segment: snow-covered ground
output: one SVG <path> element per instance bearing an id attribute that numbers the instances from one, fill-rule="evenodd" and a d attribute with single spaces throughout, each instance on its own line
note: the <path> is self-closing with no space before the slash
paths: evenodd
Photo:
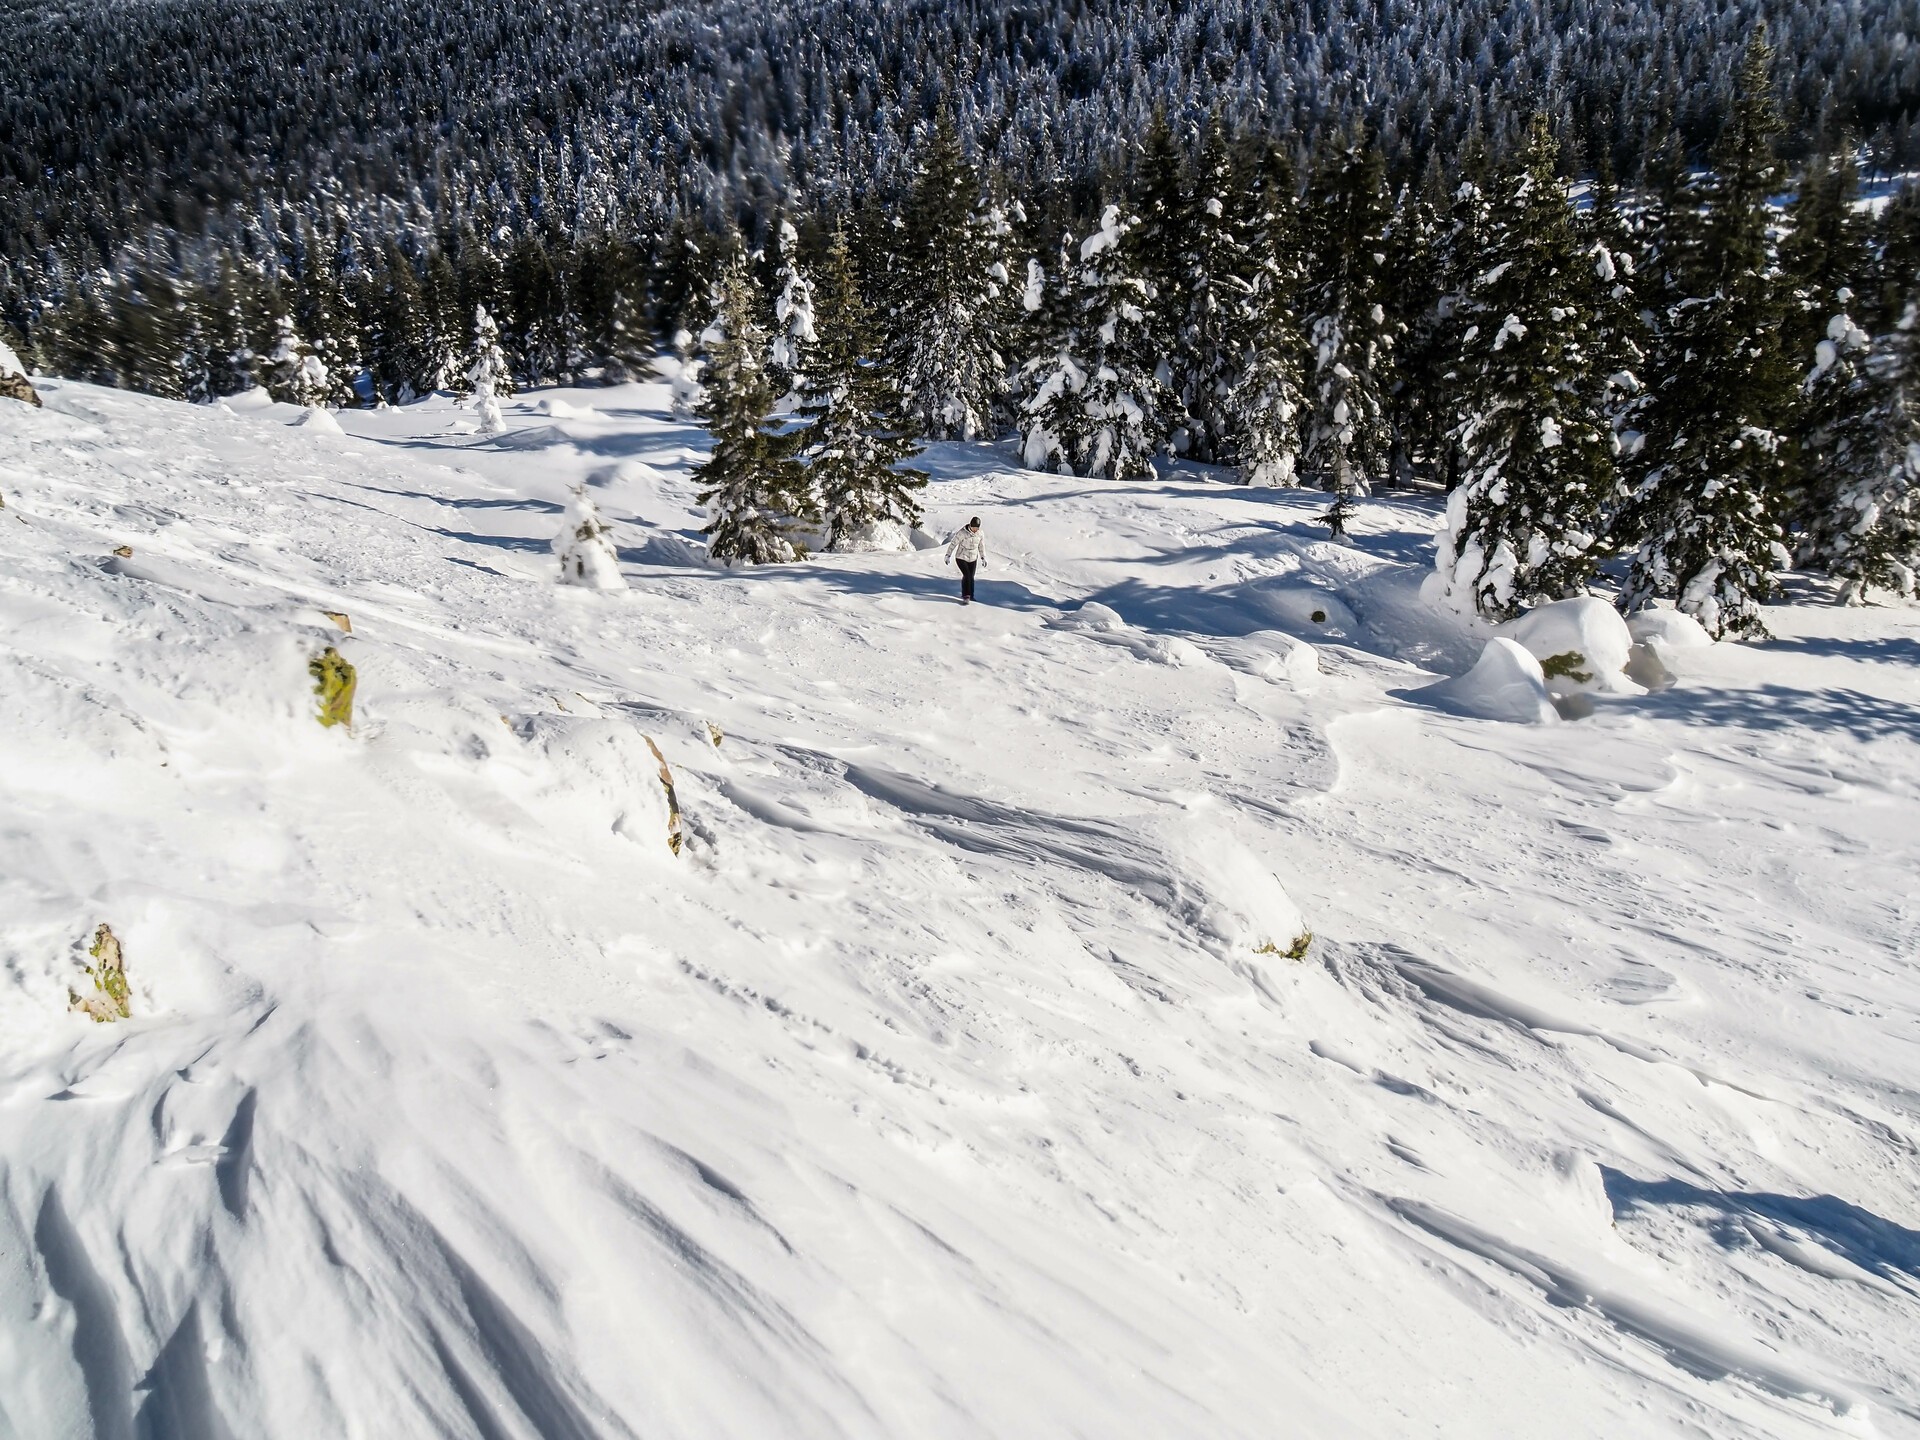
<path id="1" fill-rule="evenodd" d="M 503 438 L 478 439 L 446 401 L 299 427 L 284 407 L 197 408 L 49 382 L 44 410 L 0 404 L 0 1437 L 1059 1437 L 1920 1435 L 1920 609 L 1778 608 L 1772 644 L 1669 651 L 1677 684 L 1542 726 L 1469 719 L 1416 692 L 1473 664 L 1483 642 L 1420 604 L 1434 507 L 1369 501 L 1351 548 L 1311 524 L 1322 496 L 1226 487 L 1197 472 L 1123 485 L 1029 474 L 989 447 L 935 447 L 928 529 L 984 518 L 983 604 L 962 610 L 938 549 L 728 573 L 700 565 L 689 468 L 702 446 L 654 386 L 517 397 Z M 561 588 L 549 544 L 582 478 L 619 541 L 627 591 Z M 98 924 L 124 941 L 134 1018 L 100 1025 L 67 1009 Z M 359 669 L 353 732 L 317 725 L 307 663 L 331 643 Z M 671 766 L 688 839 L 676 857 L 650 738 Z"/>

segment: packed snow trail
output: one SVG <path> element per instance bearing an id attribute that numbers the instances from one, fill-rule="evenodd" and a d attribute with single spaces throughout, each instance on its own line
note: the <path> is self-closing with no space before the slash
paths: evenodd
<path id="1" fill-rule="evenodd" d="M 264 405 L 195 408 L 49 381 L 43 411 L 0 407 L 0 1437 L 596 1436 L 1920 1435 L 1920 1245 L 1915 874 L 1920 823 L 1920 611 L 1776 609 L 1776 644 L 1677 653 L 1675 686 L 1544 727 L 1463 718 L 1417 698 L 1436 677 L 1468 671 L 1484 640 L 1418 602 L 1432 507 L 1369 501 L 1349 548 L 1310 524 L 1322 497 L 1220 486 L 1198 472 L 1121 485 L 1026 474 L 993 447 L 936 447 L 928 531 L 982 514 L 993 559 L 968 610 L 935 549 L 722 573 L 699 564 L 688 470 L 702 445 L 653 386 L 514 397 L 493 440 L 448 402 L 340 416 L 341 436 Z M 561 586 L 551 545 L 580 482 L 617 541 L 626 591 Z M 67 1009 L 97 924 L 124 940 L 134 1018 L 100 1026 Z M 358 668 L 352 733 L 315 724 L 308 661 L 332 644 Z M 676 857 L 652 739 L 670 767 L 688 838 Z"/>

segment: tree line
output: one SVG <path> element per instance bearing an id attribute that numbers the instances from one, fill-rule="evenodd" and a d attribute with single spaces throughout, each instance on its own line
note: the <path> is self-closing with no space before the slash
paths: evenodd
<path id="1" fill-rule="evenodd" d="M 1245 481 L 1322 487 L 1335 535 L 1352 521 L 1355 498 L 1383 485 L 1445 487 L 1450 499 L 1438 555 L 1444 589 L 1494 619 L 1604 580 L 1631 606 L 1671 598 L 1720 634 L 1752 632 L 1784 562 L 1823 568 L 1856 597 L 1873 585 L 1911 594 L 1919 533 L 1913 349 L 1920 280 L 1920 195 L 1907 189 L 1870 214 L 1861 205 L 1854 145 L 1787 167 L 1772 53 L 1763 35 L 1747 44 L 1705 165 L 1670 130 L 1629 187 L 1602 165 L 1576 186 L 1551 115 L 1538 114 L 1506 153 L 1471 143 L 1450 167 L 1394 168 L 1377 130 L 1326 135 L 1301 162 L 1289 137 L 1211 117 L 1150 116 L 1124 168 L 1022 189 L 969 148 L 958 124 L 935 124 L 904 186 L 805 209 L 762 229 L 676 217 L 658 230 L 408 231 L 380 240 L 297 207 L 262 209 L 244 244 L 189 273 L 164 251 L 85 277 L 28 319 L 25 351 L 51 372 L 198 400 L 258 384 L 299 403 L 396 403 L 438 389 L 482 388 L 486 403 L 514 382 L 619 380 L 645 374 L 662 343 L 678 348 L 685 406 L 716 434 L 708 472 L 715 555 L 778 561 L 816 526 L 844 546 L 882 521 L 911 521 L 913 474 L 899 469 L 918 441 L 1013 434 L 1028 466 L 1116 478 L 1147 474 L 1168 455 L 1230 467 Z"/>

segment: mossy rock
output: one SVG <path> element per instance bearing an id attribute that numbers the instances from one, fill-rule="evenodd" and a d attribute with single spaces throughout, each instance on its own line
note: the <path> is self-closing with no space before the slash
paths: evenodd
<path id="1" fill-rule="evenodd" d="M 1593 680 L 1593 673 L 1582 668 L 1589 663 L 1584 654 L 1578 651 L 1568 651 L 1546 657 L 1540 663 L 1544 676 L 1549 679 L 1567 679 L 1583 685 Z"/>
<path id="2" fill-rule="evenodd" d="M 319 698 L 318 722 L 325 728 L 340 725 L 351 726 L 357 678 L 355 668 L 330 645 L 321 655 L 310 662 L 308 669 L 315 682 L 314 694 Z"/>

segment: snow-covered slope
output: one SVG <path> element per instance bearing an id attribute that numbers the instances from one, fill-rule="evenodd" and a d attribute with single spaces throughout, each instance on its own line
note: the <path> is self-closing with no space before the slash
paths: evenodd
<path id="1" fill-rule="evenodd" d="M 982 514 L 990 548 L 978 607 L 959 609 L 936 549 L 727 574 L 699 565 L 688 466 L 701 445 L 652 386 L 517 399 L 504 438 L 475 439 L 443 402 L 298 428 L 287 408 L 193 408 L 50 382 L 44 410 L 0 406 L 0 1437 L 315 1437 L 1920 1435 L 1920 917 L 1920 610 L 1778 610 L 1773 645 L 1661 651 L 1671 689 L 1594 697 L 1588 719 L 1531 727 L 1452 714 L 1418 692 L 1471 666 L 1485 641 L 1419 604 L 1431 507 L 1370 503 L 1351 549 L 1319 539 L 1316 496 L 1218 486 L 1197 473 L 1120 486 L 1024 473 L 993 449 L 936 448 L 929 530 Z M 581 479 L 620 543 L 626 591 L 560 587 L 549 544 Z M 98 1025 L 67 1008 L 98 924 L 124 941 L 134 1018 Z M 307 663 L 332 644 L 358 668 L 353 731 L 318 726 Z M 652 740 L 671 768 L 687 841 L 675 855 Z"/>

